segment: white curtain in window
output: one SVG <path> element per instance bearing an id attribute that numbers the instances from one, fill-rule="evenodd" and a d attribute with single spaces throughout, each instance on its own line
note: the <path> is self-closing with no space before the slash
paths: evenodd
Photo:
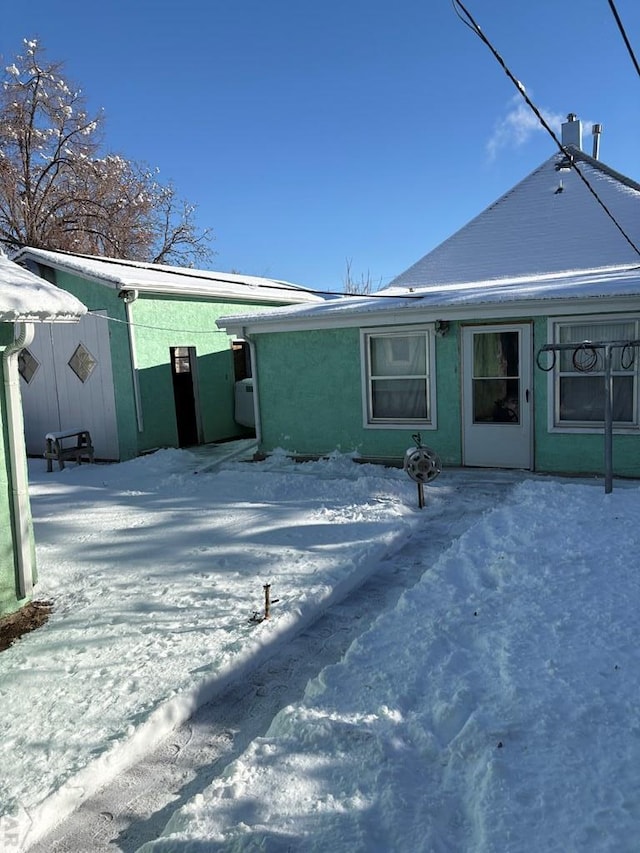
<path id="1" fill-rule="evenodd" d="M 371 366 L 371 395 L 372 417 L 376 419 L 411 420 L 426 420 L 428 415 L 427 396 L 427 363 L 426 334 L 372 336 L 370 340 Z"/>

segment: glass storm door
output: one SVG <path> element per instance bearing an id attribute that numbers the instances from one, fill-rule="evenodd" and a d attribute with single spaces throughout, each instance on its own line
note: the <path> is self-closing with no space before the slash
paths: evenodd
<path id="1" fill-rule="evenodd" d="M 530 469 L 532 460 L 531 334 L 530 325 L 521 324 L 510 326 L 467 327 L 463 329 L 463 464 L 468 466 Z"/>

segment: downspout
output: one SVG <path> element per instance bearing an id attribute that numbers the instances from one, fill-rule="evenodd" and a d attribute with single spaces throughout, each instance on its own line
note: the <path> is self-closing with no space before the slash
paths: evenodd
<path id="1" fill-rule="evenodd" d="M 15 323 L 14 342 L 5 348 L 3 355 L 4 389 L 6 405 L 9 448 L 9 468 L 11 480 L 13 515 L 13 537 L 16 544 L 16 554 L 18 578 L 18 590 L 20 598 L 26 598 L 32 593 L 35 575 L 35 564 L 31 536 L 31 517 L 29 500 L 23 416 L 19 381 L 18 358 L 22 349 L 32 343 L 35 330 L 33 323 Z"/>
<path id="2" fill-rule="evenodd" d="M 253 397 L 256 439 L 259 447 L 263 439 L 262 438 L 258 384 L 258 370 L 257 357 L 255 343 L 252 337 L 247 333 L 245 328 L 243 328 L 241 337 L 249 343 L 251 367 L 253 382 Z"/>
<path id="3" fill-rule="evenodd" d="M 119 295 L 124 301 L 128 335 L 128 339 L 134 396 L 134 405 L 138 432 L 143 432 L 144 427 L 138 371 L 137 354 L 135 336 L 135 328 L 133 322 L 131 305 L 138 299 L 138 290 L 134 289 L 120 291 Z"/>

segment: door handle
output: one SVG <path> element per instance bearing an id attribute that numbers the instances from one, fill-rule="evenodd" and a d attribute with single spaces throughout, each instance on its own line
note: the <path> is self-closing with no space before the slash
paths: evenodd
<path id="1" fill-rule="evenodd" d="M 529 389 L 526 389 L 525 394 L 525 399 L 528 404 L 529 401 Z"/>

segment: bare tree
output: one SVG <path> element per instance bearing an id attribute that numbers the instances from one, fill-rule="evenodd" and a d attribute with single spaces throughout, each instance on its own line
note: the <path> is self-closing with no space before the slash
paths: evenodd
<path id="1" fill-rule="evenodd" d="M 103 114 L 88 115 L 81 90 L 74 88 L 62 75 L 62 63 L 45 63 L 44 51 L 36 40 L 25 40 L 23 54 L 5 69 L 5 78 L 0 94 L 0 243 L 11 250 L 25 246 L 150 261 L 154 263 L 175 262 L 187 265 L 208 259 L 213 253 L 210 248 L 211 230 L 198 231 L 194 222 L 195 207 L 177 198 L 173 185 L 160 185 L 155 172 L 146 166 L 113 153 L 103 153 L 102 141 Z"/>
<path id="2" fill-rule="evenodd" d="M 369 269 L 365 274 L 361 272 L 360 279 L 354 278 L 352 271 L 352 259 L 347 258 L 346 263 L 345 274 L 343 280 L 343 285 L 345 294 L 356 295 L 368 295 L 379 289 L 382 283 L 382 278 L 375 285 Z"/>

